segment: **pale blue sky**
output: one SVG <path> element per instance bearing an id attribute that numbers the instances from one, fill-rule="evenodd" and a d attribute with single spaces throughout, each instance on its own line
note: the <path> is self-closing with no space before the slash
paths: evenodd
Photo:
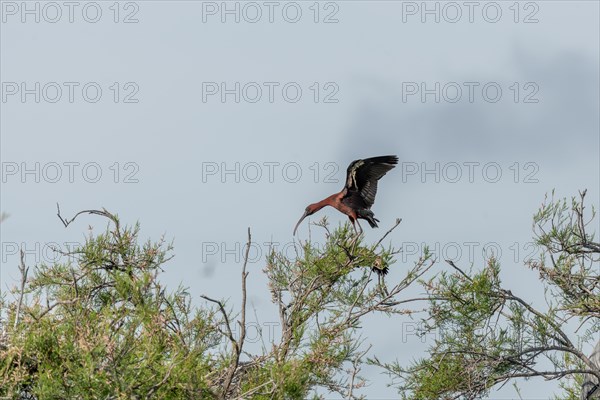
<path id="1" fill-rule="evenodd" d="M 176 257 L 167 265 L 163 280 L 174 287 L 182 281 L 199 303 L 201 294 L 231 298 L 232 304 L 239 304 L 239 256 L 228 251 L 244 243 L 248 225 L 259 247 L 249 277 L 251 301 L 262 324 L 278 320 L 261 270 L 268 241 L 290 244 L 292 229 L 305 206 L 341 189 L 347 164 L 357 158 L 396 153 L 402 163 L 382 180 L 374 211 L 381 223 L 379 231 L 364 226 L 367 240 L 376 240 L 400 216 L 403 221 L 390 240 L 406 250 L 389 277 L 398 277 L 426 242 L 450 256 L 452 249 L 461 249 L 460 264 L 482 264 L 481 250 L 493 245 L 502 250 L 503 279 L 513 291 L 529 294 L 543 308 L 543 294 L 536 275 L 521 265 L 531 240 L 531 217 L 552 188 L 559 197 L 576 195 L 579 189 L 587 188 L 589 203 L 599 204 L 599 7 L 596 1 L 500 2 L 479 2 L 469 23 L 469 9 L 461 5 L 462 19 L 452 24 L 456 9 L 429 1 L 429 8 L 440 7 L 440 23 L 433 14 L 422 15 L 421 2 L 359 1 L 275 3 L 272 23 L 267 5 L 228 2 L 228 7 L 240 6 L 240 23 L 233 14 L 221 15 L 222 2 L 144 1 L 121 3 L 116 16 L 113 2 L 77 3 L 70 23 L 68 8 L 52 9 L 39 2 L 39 23 L 16 2 L 2 1 L 0 78 L 3 84 L 0 121 L 2 170 L 1 210 L 11 215 L 1 228 L 2 258 L 0 274 L 2 290 L 13 285 L 17 277 L 15 244 L 26 243 L 32 259 L 48 260 L 45 243 L 81 242 L 89 224 L 101 231 L 106 222 L 85 216 L 65 230 L 55 216 L 57 201 L 67 217 L 81 209 L 106 207 L 130 223 L 141 221 L 143 238 L 174 238 Z M 374 345 L 371 353 L 385 360 L 418 358 L 428 344 L 413 336 L 401 340 L 409 325 L 385 318 L 371 318 L 363 332 Z M 387 378 L 370 369 L 363 374 L 372 381 L 365 393 L 371 398 L 395 398 L 395 390 L 386 387 Z M 523 384 L 522 398 L 549 398 L 556 385 L 538 381 Z M 229 90 L 239 81 L 239 104 L 232 95 L 209 94 L 223 82 Z M 343 216 L 331 209 L 321 211 L 334 224 L 346 221 Z M 513 388 L 505 388 L 493 398 L 515 397 Z M 421 86 L 434 91 L 438 81 L 440 90 L 421 99 Z M 434 170 L 439 165 L 439 183 L 434 172 L 421 177 L 423 169 Z M 22 175 L 23 167 L 34 170 L 39 162 L 39 173 Z M 299 229 L 300 237 L 307 237 L 308 222 Z M 262 18 L 254 24 L 256 6 L 260 7 Z M 313 229 L 313 239 L 322 241 L 322 233 Z M 286 22 L 295 18 L 297 8 L 302 13 L 297 23 Z M 22 102 L 22 88 L 33 90 Z M 297 102 L 292 102 L 298 87 L 303 91 Z M 497 102 L 492 102 L 497 88 L 503 91 Z M 263 96 L 252 104 L 258 86 Z M 222 175 L 222 169 L 236 170 L 240 172 Z M 499 8 L 499 22 L 490 22 Z M 103 93 L 93 104 L 98 86 Z M 453 103 L 459 86 L 463 95 Z M 122 23 L 126 16 L 139 22 Z M 55 179 L 57 164 L 63 176 Z M 96 170 L 103 172 L 94 184 Z"/>

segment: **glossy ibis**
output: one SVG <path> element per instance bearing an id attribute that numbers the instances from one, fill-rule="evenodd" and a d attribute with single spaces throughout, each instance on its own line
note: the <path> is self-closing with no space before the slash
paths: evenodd
<path id="1" fill-rule="evenodd" d="M 313 214 L 325 206 L 331 206 L 348 216 L 358 236 L 363 232 L 358 220 L 359 219 L 367 220 L 372 228 L 378 227 L 377 220 L 370 209 L 374 202 L 377 190 L 377 183 L 387 172 L 395 167 L 398 162 L 398 156 L 382 156 L 353 161 L 348 167 L 345 185 L 343 189 L 338 193 L 332 195 L 319 202 L 311 204 L 306 208 L 304 213 L 294 228 L 294 235 L 301 222 L 308 216 Z M 356 225 L 358 225 L 359 231 L 357 230 Z"/>

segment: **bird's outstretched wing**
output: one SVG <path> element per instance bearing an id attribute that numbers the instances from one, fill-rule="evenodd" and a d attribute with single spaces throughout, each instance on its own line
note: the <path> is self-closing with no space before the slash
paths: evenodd
<path id="1" fill-rule="evenodd" d="M 347 170 L 346 184 L 344 188 L 345 194 L 343 200 L 345 204 L 358 208 L 370 208 L 374 203 L 377 190 L 377 182 L 382 177 L 390 170 L 394 168 L 398 162 L 398 156 L 380 156 L 371 158 L 353 161 L 349 166 Z"/>

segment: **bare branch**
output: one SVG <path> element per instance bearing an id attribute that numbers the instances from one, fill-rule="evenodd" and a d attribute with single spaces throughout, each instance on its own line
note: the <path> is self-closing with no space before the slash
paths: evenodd
<path id="1" fill-rule="evenodd" d="M 226 311 L 222 302 L 211 298 L 205 295 L 201 295 L 200 297 L 205 299 L 218 305 L 220 311 L 224 318 L 225 323 L 227 330 L 227 335 L 226 335 L 232 343 L 233 347 L 237 347 L 237 342 L 234 337 L 232 331 L 228 316 Z"/>
<path id="2" fill-rule="evenodd" d="M 19 323 L 21 310 L 27 279 L 29 268 L 25 264 L 25 256 L 24 251 L 20 248 L 20 261 L 19 270 L 21 274 L 21 279 L 19 293 L 19 297 L 15 317 L 14 325 L 14 329 L 16 329 Z"/>
<path id="3" fill-rule="evenodd" d="M 75 220 L 79 215 L 84 214 L 93 214 L 103 216 L 108 218 L 117 224 L 118 229 L 118 221 L 116 217 L 105 209 L 101 210 L 93 210 L 95 209 L 81 211 L 76 214 L 70 219 L 66 219 L 61 216 L 60 210 L 59 203 L 57 203 L 57 215 L 60 220 L 63 224 L 65 228 Z"/>
<path id="4" fill-rule="evenodd" d="M 225 320 L 225 324 L 227 329 L 227 335 L 232 345 L 233 361 L 227 369 L 226 375 L 222 387 L 221 398 L 225 399 L 229 397 L 229 391 L 240 362 L 240 356 L 243 350 L 246 332 L 246 316 L 247 294 L 247 287 L 246 282 L 248 274 L 246 271 L 249 255 L 249 251 L 251 246 L 251 235 L 250 228 L 248 228 L 248 239 L 241 276 L 242 296 L 241 319 L 238 323 L 240 327 L 240 336 L 238 341 L 234 338 L 229 319 L 222 302 L 213 299 L 203 295 L 201 297 L 209 301 L 217 304 Z"/>
<path id="5" fill-rule="evenodd" d="M 447 263 L 455 269 L 464 277 L 469 281 L 473 281 L 472 280 L 463 270 L 456 266 L 456 264 L 451 260 L 445 260 Z"/>
<path id="6" fill-rule="evenodd" d="M 352 364 L 353 366 L 349 387 L 348 394 L 347 398 L 350 400 L 354 399 L 353 390 L 358 387 L 355 383 L 356 376 L 360 371 L 360 365 L 362 362 L 362 358 L 369 352 L 373 345 L 369 345 L 367 349 L 356 356 Z"/>
<path id="7" fill-rule="evenodd" d="M 374 248 L 378 247 L 381 243 L 391 232 L 397 228 L 402 221 L 402 218 L 397 218 L 394 225 L 381 237 L 375 245 Z"/>

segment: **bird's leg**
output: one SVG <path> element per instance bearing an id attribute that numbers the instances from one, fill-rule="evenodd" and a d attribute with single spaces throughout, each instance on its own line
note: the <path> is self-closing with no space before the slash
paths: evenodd
<path id="1" fill-rule="evenodd" d="M 352 239 L 349 244 L 351 248 L 353 246 L 355 242 L 357 237 L 358 237 L 358 233 L 357 229 L 355 225 L 355 221 L 353 218 L 349 217 L 349 219 L 351 223 L 355 233 L 352 238 Z"/>
<path id="2" fill-rule="evenodd" d="M 363 230 L 358 220 L 357 218 L 356 223 L 358 226 L 360 230 L 361 231 L 357 232 L 358 237 L 359 236 L 363 234 Z"/>
<path id="3" fill-rule="evenodd" d="M 351 218 L 350 219 L 350 220 L 352 224 L 355 234 L 358 235 L 358 231 L 356 227 L 355 220 Z"/>
<path id="4" fill-rule="evenodd" d="M 350 246 L 354 247 L 355 244 L 358 239 L 363 232 L 362 228 L 359 223 L 357 219 L 350 218 L 350 220 L 354 229 L 355 233 L 355 234 L 350 243 Z M 358 225 L 358 227 L 360 230 L 357 229 L 356 225 Z"/>

